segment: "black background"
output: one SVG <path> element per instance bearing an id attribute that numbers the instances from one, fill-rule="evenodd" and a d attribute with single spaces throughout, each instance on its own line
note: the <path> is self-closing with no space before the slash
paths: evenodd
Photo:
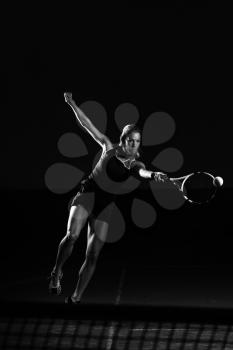
<path id="1" fill-rule="evenodd" d="M 64 102 L 63 91 L 72 91 L 77 104 L 93 99 L 100 102 L 108 112 L 107 134 L 117 142 L 118 135 L 114 120 L 114 111 L 120 103 L 129 102 L 135 104 L 139 110 L 141 127 L 149 114 L 163 109 L 175 119 L 176 129 L 174 137 L 162 145 L 145 151 L 147 159 L 154 159 L 155 153 L 167 147 L 177 147 L 184 155 L 184 165 L 178 174 L 185 174 L 198 169 L 208 170 L 225 178 L 224 188 L 208 207 L 194 208 L 187 206 L 177 211 L 166 211 L 155 204 L 158 218 L 154 226 L 141 232 L 128 218 L 128 232 L 119 243 L 108 245 L 101 258 L 118 260 L 120 252 L 122 260 L 138 261 L 138 255 L 144 263 L 155 264 L 210 264 L 232 264 L 232 227 L 230 218 L 232 198 L 232 74 L 230 46 L 230 26 L 226 13 L 212 12 L 210 7 L 185 7 L 178 3 L 172 7 L 133 6 L 74 8 L 64 6 L 58 16 L 57 9 L 28 8 L 30 15 L 22 15 L 25 9 L 14 10 L 7 27 L 10 31 L 5 49 L 3 72 L 7 72 L 8 86 L 7 112 L 3 117 L 7 132 L 6 166 L 2 172 L 1 190 L 3 201 L 3 233 L 2 256 L 15 264 L 25 263 L 25 267 L 44 263 L 47 267 L 53 264 L 58 243 L 64 234 L 68 215 L 67 204 L 71 194 L 55 195 L 45 187 L 44 176 L 48 167 L 57 162 L 70 162 L 57 150 L 57 143 L 60 136 L 67 132 L 75 132 L 86 141 L 90 157 L 72 162 L 88 173 L 91 168 L 91 162 L 99 146 L 78 127 L 72 112 Z M 80 247 L 85 247 L 85 233 L 80 238 Z"/>

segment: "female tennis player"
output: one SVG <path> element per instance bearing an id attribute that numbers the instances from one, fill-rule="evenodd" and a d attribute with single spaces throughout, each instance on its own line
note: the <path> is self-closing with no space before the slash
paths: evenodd
<path id="1" fill-rule="evenodd" d="M 137 159 L 140 157 L 139 150 L 141 139 L 141 133 L 137 126 L 133 124 L 125 126 L 120 136 L 120 140 L 118 144 L 114 145 L 107 136 L 103 134 L 95 127 L 91 121 L 76 104 L 72 97 L 72 93 L 65 93 L 64 96 L 66 102 L 72 109 L 81 127 L 85 129 L 102 148 L 102 154 L 96 165 L 90 175 L 84 180 L 80 184 L 77 194 L 71 201 L 69 208 L 69 215 L 66 234 L 59 244 L 55 265 L 52 270 L 50 278 L 49 287 L 50 293 L 57 294 L 61 294 L 61 281 L 63 274 L 62 270 L 64 264 L 69 257 L 84 225 L 88 222 L 87 244 L 85 260 L 79 272 L 79 276 L 77 284 L 73 294 L 65 299 L 66 303 L 75 305 L 79 303 L 84 292 L 95 270 L 98 257 L 102 248 L 107 240 L 110 215 L 102 216 L 99 215 L 115 197 L 124 192 L 128 179 L 133 177 L 138 179 L 149 178 L 162 182 L 168 177 L 164 173 L 147 170 L 144 164 Z"/>

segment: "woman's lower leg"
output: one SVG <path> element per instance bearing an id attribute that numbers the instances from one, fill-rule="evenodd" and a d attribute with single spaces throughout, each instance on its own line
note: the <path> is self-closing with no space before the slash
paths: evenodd
<path id="1" fill-rule="evenodd" d="M 95 270 L 96 266 L 97 259 L 92 259 L 88 257 L 87 257 L 79 272 L 79 278 L 74 292 L 72 296 L 73 299 L 77 301 L 81 299 L 82 295 L 86 288 Z"/>
<path id="2" fill-rule="evenodd" d="M 55 278 L 59 278 L 62 272 L 62 268 L 67 259 L 69 258 L 72 253 L 74 246 L 75 240 L 70 237 L 72 236 L 66 235 L 62 240 L 59 245 L 57 254 L 56 261 L 55 265 L 53 269 L 53 273 L 55 276 Z"/>

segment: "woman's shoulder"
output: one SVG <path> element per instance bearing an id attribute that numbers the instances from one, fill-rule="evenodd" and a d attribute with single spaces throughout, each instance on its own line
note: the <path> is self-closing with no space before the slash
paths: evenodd
<path id="1" fill-rule="evenodd" d="M 101 154 L 100 159 L 100 161 L 106 160 L 106 159 L 110 158 L 115 155 L 116 150 L 116 146 L 114 145 L 111 146 L 113 147 L 104 147 Z"/>

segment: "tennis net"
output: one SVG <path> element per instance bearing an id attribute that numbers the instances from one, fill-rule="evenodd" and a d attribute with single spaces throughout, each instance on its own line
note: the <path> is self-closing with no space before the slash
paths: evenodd
<path id="1" fill-rule="evenodd" d="M 17 304 L 8 304 L 1 305 L 0 330 L 0 348 L 9 350 L 18 349 L 97 349 L 110 350 L 114 349 L 123 350 L 127 349 L 152 350 L 200 349 L 233 350 L 233 319 L 231 310 L 194 309 L 167 307 L 156 308 L 152 307 L 132 306 L 82 305 L 76 307 L 60 305 Z"/>

